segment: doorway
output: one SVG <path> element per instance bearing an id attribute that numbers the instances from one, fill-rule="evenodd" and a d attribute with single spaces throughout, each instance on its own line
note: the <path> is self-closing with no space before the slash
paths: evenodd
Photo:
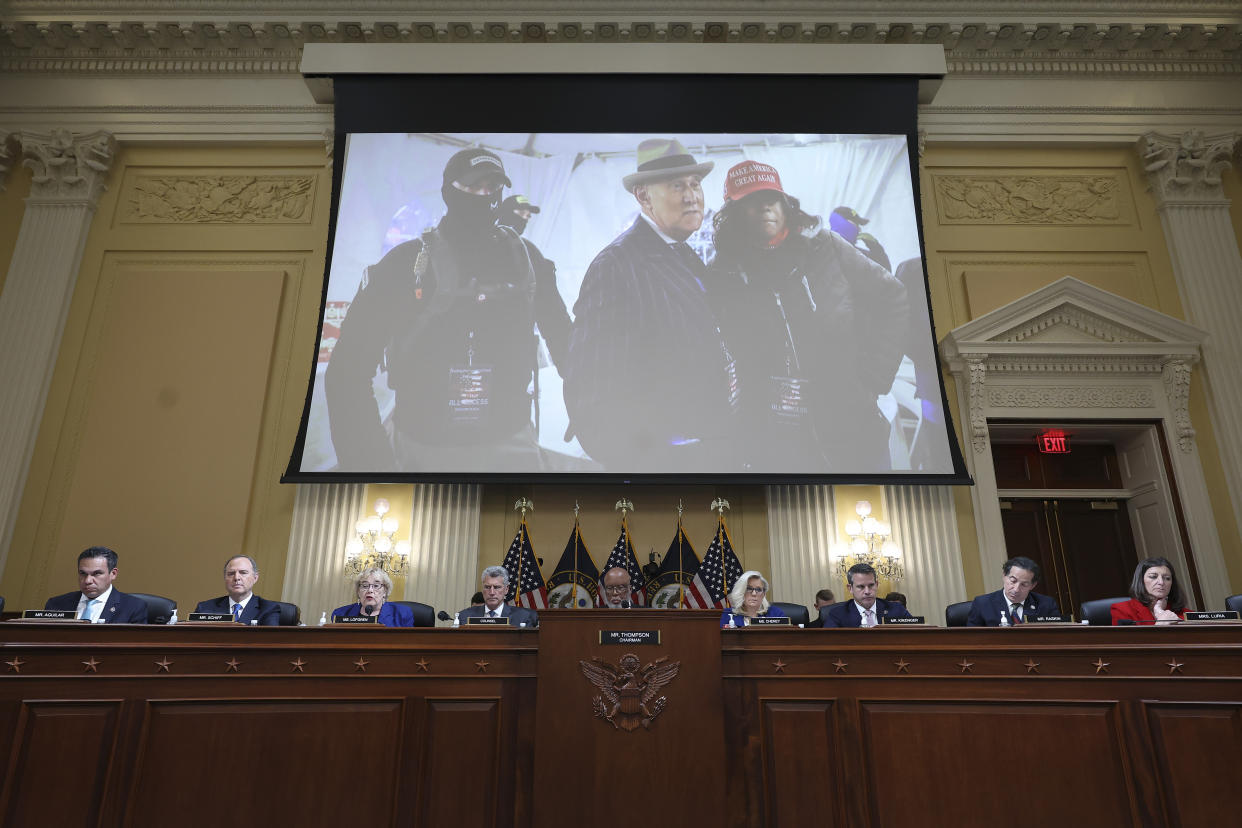
<path id="1" fill-rule="evenodd" d="M 1188 546 L 1172 480 L 1167 470 L 1167 453 L 1157 424 L 1092 422 L 995 423 L 989 429 L 1007 556 L 1026 555 L 1041 565 L 1042 582 L 1035 591 L 1052 596 L 1065 614 L 1077 615 L 1083 601 L 1127 595 L 1136 562 L 1151 555 L 1169 558 L 1192 595 L 1198 600 L 1197 573 L 1188 565 L 1184 551 Z M 1045 435 L 1060 432 L 1066 437 L 1060 453 L 1046 453 Z"/>

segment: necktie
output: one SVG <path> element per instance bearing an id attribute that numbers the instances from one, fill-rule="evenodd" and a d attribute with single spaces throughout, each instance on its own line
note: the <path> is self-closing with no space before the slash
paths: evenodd
<path id="1" fill-rule="evenodd" d="M 80 619 L 89 621 L 93 623 L 92 613 L 93 607 L 96 603 L 96 599 L 89 599 L 84 607 Z"/>
<path id="2" fill-rule="evenodd" d="M 240 622 L 240 618 L 242 609 L 241 605 L 238 603 L 234 603 L 232 607 L 233 620 L 236 622 Z"/>
<path id="3" fill-rule="evenodd" d="M 872 609 L 864 609 L 865 618 L 864 622 L 864 626 L 869 627 L 874 626 L 874 618 Z"/>
<path id="4" fill-rule="evenodd" d="M 497 616 L 497 611 L 495 610 L 489 610 L 488 613 L 488 617 L 491 618 L 496 618 Z"/>
<path id="5" fill-rule="evenodd" d="M 1017 624 L 1023 623 L 1023 619 L 1019 613 L 1020 607 L 1019 603 L 1010 603 L 1010 614 L 1012 623 Z"/>

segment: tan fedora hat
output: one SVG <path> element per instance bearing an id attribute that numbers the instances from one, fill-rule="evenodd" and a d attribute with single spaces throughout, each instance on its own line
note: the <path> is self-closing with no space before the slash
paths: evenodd
<path id="1" fill-rule="evenodd" d="M 708 161 L 699 164 L 679 141 L 675 139 L 646 139 L 637 146 L 637 170 L 623 178 L 623 186 L 632 193 L 637 185 L 688 175 L 698 175 L 704 178 L 714 167 L 714 162 Z"/>

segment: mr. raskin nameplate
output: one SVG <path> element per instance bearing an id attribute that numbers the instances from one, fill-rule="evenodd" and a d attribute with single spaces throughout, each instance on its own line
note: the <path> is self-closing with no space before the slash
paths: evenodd
<path id="1" fill-rule="evenodd" d="M 1049 624 L 1073 624 L 1071 616 L 1065 615 L 1039 615 L 1030 617 L 1026 619 L 1026 623 Z"/>
<path id="2" fill-rule="evenodd" d="M 912 616 L 908 617 L 884 617 L 881 625 L 922 625 L 926 623 L 925 616 Z"/>
<path id="3" fill-rule="evenodd" d="M 1239 620 L 1239 613 L 1235 610 L 1225 610 L 1221 611 L 1186 611 L 1184 621 L 1235 621 Z"/>
<path id="4" fill-rule="evenodd" d="M 467 618 L 466 622 L 468 626 L 490 625 L 511 626 L 511 620 L 509 616 L 494 617 L 481 616 L 477 617 L 471 617 Z"/>
<path id="5" fill-rule="evenodd" d="M 186 619 L 190 622 L 233 622 L 234 620 L 232 615 L 228 613 L 217 613 L 191 612 Z"/>
<path id="6" fill-rule="evenodd" d="M 628 646 L 657 645 L 661 644 L 661 630 L 599 630 L 599 645 L 623 645 Z"/>
<path id="7" fill-rule="evenodd" d="M 32 609 L 23 611 L 23 619 L 54 620 L 81 620 L 76 618 L 76 610 L 34 610 Z"/>
<path id="8" fill-rule="evenodd" d="M 789 617 L 780 617 L 759 616 L 746 619 L 746 626 L 768 626 L 791 625 L 792 621 Z"/>
<path id="9" fill-rule="evenodd" d="M 359 616 L 337 616 L 332 619 L 333 623 L 348 624 L 374 624 L 378 623 L 378 616 L 369 616 L 361 615 Z"/>

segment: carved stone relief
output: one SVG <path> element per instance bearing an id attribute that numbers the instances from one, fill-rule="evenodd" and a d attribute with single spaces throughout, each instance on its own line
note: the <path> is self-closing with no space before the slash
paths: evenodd
<path id="1" fill-rule="evenodd" d="M 1117 224 L 1124 221 L 1120 197 L 1126 192 L 1120 175 L 1068 175 L 1046 174 L 1000 175 L 956 175 L 941 174 L 933 176 L 940 224 L 987 225 L 1016 224 L 1024 225 Z"/>
<path id="2" fill-rule="evenodd" d="M 1188 130 L 1177 137 L 1153 132 L 1144 134 L 1140 143 L 1140 156 L 1148 175 L 1152 190 L 1160 201 L 1223 202 L 1224 197 L 1221 185 L 1221 174 L 1231 167 L 1230 157 L 1240 137 L 1240 133 L 1206 136 L 1199 130 Z"/>
<path id="3" fill-rule="evenodd" d="M 1152 408 L 1156 403 L 1150 387 L 1133 385 L 1121 386 L 1077 386 L 989 386 L 987 396 L 988 405 L 993 408 Z"/>
<path id="4" fill-rule="evenodd" d="M 185 223 L 305 224 L 310 220 L 316 180 L 313 175 L 246 175 L 172 176 L 138 175 L 129 182 L 122 199 L 121 222 L 132 224 Z"/>
<path id="5" fill-rule="evenodd" d="M 986 418 L 984 410 L 984 394 L 987 375 L 986 357 L 980 355 L 976 356 L 964 356 L 969 372 L 969 414 L 972 444 L 975 453 L 984 453 L 988 445 L 988 434 Z"/>
<path id="6" fill-rule="evenodd" d="M 1188 405 L 1192 370 L 1186 359 L 1170 357 L 1163 365 L 1162 377 L 1169 401 L 1174 413 L 1177 440 L 1180 450 L 1187 453 L 1191 452 L 1194 444 L 1195 430 L 1191 424 Z"/>
<path id="7" fill-rule="evenodd" d="M 1079 331 L 1103 342 L 1148 342 L 1155 341 L 1153 337 L 1135 330 L 1084 312 L 1068 303 L 1002 334 L 991 341 L 1018 342 L 1030 339 L 1051 328 L 1063 326 Z"/>

